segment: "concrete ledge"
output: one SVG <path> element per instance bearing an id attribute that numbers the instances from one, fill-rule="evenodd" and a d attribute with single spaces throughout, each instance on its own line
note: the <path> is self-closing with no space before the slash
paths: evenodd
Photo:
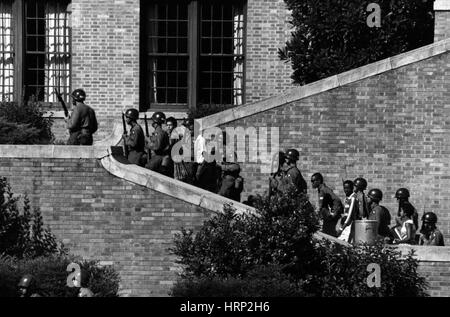
<path id="1" fill-rule="evenodd" d="M 441 11 L 450 10 L 450 1 L 446 0 L 435 0 L 434 3 L 434 10 L 437 11 Z"/>
<path id="2" fill-rule="evenodd" d="M 158 173 L 132 164 L 123 164 L 119 162 L 110 154 L 101 159 L 102 166 L 110 173 L 115 176 L 131 182 L 135 184 L 143 186 L 189 203 L 208 210 L 216 212 L 222 212 L 224 204 L 228 204 L 235 208 L 238 213 L 245 213 L 254 212 L 254 208 L 245 205 L 191 185 L 186 183 L 181 182 Z"/>
<path id="3" fill-rule="evenodd" d="M 82 158 L 93 159 L 100 158 L 108 154 L 107 147 L 101 146 L 78 146 L 56 145 L 0 145 L 0 158 L 50 158 L 61 159 Z"/>
<path id="4" fill-rule="evenodd" d="M 274 96 L 263 100 L 229 109 L 197 120 L 202 130 L 209 128 L 214 127 L 266 111 L 283 105 L 295 101 L 308 97 L 367 78 L 417 62 L 442 54 L 450 50 L 450 38 L 438 42 L 382 60 L 339 74 L 287 91 L 280 95 Z M 445 1 L 445 5 L 450 7 L 450 1 Z"/>
<path id="5" fill-rule="evenodd" d="M 449 262 L 449 268 L 450 266 L 450 247 L 427 246 L 407 245 L 401 245 L 397 246 L 398 250 L 404 255 L 409 254 L 410 250 L 414 250 L 416 258 L 421 262 Z"/>

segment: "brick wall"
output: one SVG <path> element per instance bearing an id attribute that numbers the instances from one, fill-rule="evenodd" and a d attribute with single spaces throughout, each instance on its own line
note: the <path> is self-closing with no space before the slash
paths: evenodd
<path id="1" fill-rule="evenodd" d="M 278 49 L 284 47 L 285 43 L 290 37 L 290 26 L 288 22 L 291 17 L 283 0 L 248 0 L 247 7 L 247 26 L 246 49 L 246 101 L 247 103 L 259 100 L 275 95 L 279 94 L 293 87 L 291 78 L 292 70 L 290 64 L 286 64 L 279 60 L 277 53 Z"/>
<path id="2" fill-rule="evenodd" d="M 38 159 L 0 158 L 0 175 L 8 178 L 15 194 L 28 193 L 33 206 L 40 207 L 44 218 L 44 223 L 50 225 L 52 232 L 68 246 L 71 252 L 89 259 L 95 259 L 112 263 L 119 271 L 122 281 L 122 294 L 132 296 L 166 296 L 176 278 L 178 267 L 174 262 L 175 258 L 167 249 L 172 246 L 173 233 L 179 231 L 181 227 L 196 228 L 210 214 L 206 210 L 171 197 L 113 176 L 104 169 L 97 159 Z"/>
<path id="3" fill-rule="evenodd" d="M 99 160 L 90 158 L 12 158 L 0 157 L 0 175 L 8 178 L 15 194 L 27 193 L 33 206 L 40 207 L 44 218 L 44 223 L 50 225 L 52 232 L 70 248 L 71 253 L 82 256 L 87 259 L 95 259 L 114 266 L 118 271 L 122 280 L 120 292 L 122 296 L 167 296 L 181 268 L 175 263 L 175 257 L 168 251 L 173 245 L 173 235 L 182 227 L 197 229 L 201 223 L 211 215 L 210 211 L 178 199 L 171 195 L 161 193 L 110 174 L 105 170 Z M 420 262 L 419 272 L 425 276 L 430 284 L 430 296 L 450 296 L 450 275 L 449 262 L 442 262 L 441 255 L 448 252 L 448 248 L 438 249 L 429 254 L 424 250 L 419 250 L 419 255 L 426 257 L 431 261 Z M 85 156 L 82 151 L 78 151 L 71 156 Z M 68 147 L 66 154 L 74 150 Z M 62 148 L 57 151 L 62 154 Z"/>
<path id="4" fill-rule="evenodd" d="M 72 0 L 72 88 L 85 88 L 87 95 L 87 103 L 96 110 L 100 125 L 97 137 L 101 139 L 112 131 L 111 117 L 120 120 L 120 112 L 131 107 L 139 108 L 140 32 L 140 0 L 102 0 L 98 1 Z M 290 78 L 291 70 L 290 65 L 278 60 L 277 49 L 283 47 L 290 34 L 290 27 L 287 22 L 290 17 L 283 0 L 247 0 L 247 16 L 245 80 L 246 101 L 251 102 L 278 94 L 292 87 Z M 58 139 L 66 140 L 68 136 L 61 117 L 57 121 L 53 130 Z"/>
<path id="5" fill-rule="evenodd" d="M 139 108 L 139 39 L 140 11 L 139 0 L 117 0 L 113 1 L 107 0 L 92 1 L 84 0 L 72 0 L 72 88 L 84 88 L 87 94 L 87 103 L 95 109 L 100 121 L 100 128 L 106 134 L 110 132 L 111 127 L 106 117 L 111 116 L 119 116 L 124 109 L 132 107 Z"/>
<path id="6" fill-rule="evenodd" d="M 450 59 L 449 52 L 354 82 L 314 95 L 267 110 L 221 125 L 226 126 L 260 127 L 265 126 L 280 128 L 280 149 L 297 148 L 300 153 L 299 167 L 308 184 L 311 200 L 317 203 L 317 194 L 311 189 L 310 178 L 313 173 L 322 172 L 326 182 L 343 198 L 342 179 L 354 179 L 362 175 L 368 180 L 369 188 L 380 188 L 384 193 L 382 204 L 389 208 L 392 214 L 396 211 L 395 191 L 401 187 L 409 188 L 412 196 L 411 201 L 422 214 L 424 209 L 437 212 L 439 219 L 438 225 L 443 231 L 448 245 L 450 241 L 450 164 L 449 159 L 450 147 L 447 141 L 450 137 L 449 120 L 450 114 L 448 86 L 450 76 L 447 70 Z M 245 192 L 242 196 L 245 200 L 248 194 L 266 191 L 268 184 L 268 173 L 262 173 L 258 163 L 243 163 L 242 175 L 245 179 Z M 379 65 L 369 66 L 375 68 L 383 64 L 390 65 L 390 61 L 382 61 Z M 253 111 L 249 107 L 242 110 L 243 114 Z M 233 115 L 239 118 L 239 108 Z"/>
<path id="7" fill-rule="evenodd" d="M 435 42 L 450 37 L 450 3 L 446 0 L 434 0 L 435 20 Z"/>
<path id="8" fill-rule="evenodd" d="M 439 297 L 450 297 L 450 262 L 420 262 L 418 270 L 419 273 L 426 278 L 429 284 L 428 292 L 430 296 Z"/>

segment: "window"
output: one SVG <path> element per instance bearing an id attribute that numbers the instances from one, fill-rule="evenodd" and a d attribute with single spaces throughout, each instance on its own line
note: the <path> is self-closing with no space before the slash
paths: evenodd
<path id="1" fill-rule="evenodd" d="M 143 103 L 142 110 L 155 109 L 173 110 L 191 108 L 199 104 L 216 105 L 241 105 L 244 101 L 244 32 L 245 26 L 243 1 L 158 1 L 142 6 L 143 19 L 142 40 L 142 49 L 141 92 Z"/>
<path id="2" fill-rule="evenodd" d="M 2 0 L 0 7 L 1 22 L 0 29 L 0 58 L 0 81 L 2 96 L 2 100 L 19 100 L 23 95 L 27 101 L 30 97 L 43 102 L 56 102 L 57 98 L 54 92 L 56 88 L 62 93 L 67 101 L 70 88 L 70 29 L 69 8 L 70 0 L 49 0 L 45 1 L 35 0 L 16 0 L 6 1 Z"/>

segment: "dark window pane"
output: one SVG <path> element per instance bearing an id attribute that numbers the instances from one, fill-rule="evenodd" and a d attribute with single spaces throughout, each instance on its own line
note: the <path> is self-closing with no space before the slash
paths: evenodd
<path id="1" fill-rule="evenodd" d="M 187 73 L 183 72 L 179 72 L 178 75 L 178 86 L 181 87 L 187 87 Z"/>
<path id="2" fill-rule="evenodd" d="M 178 6 L 176 5 L 171 5 L 169 4 L 167 5 L 168 9 L 168 19 L 172 20 L 176 20 L 178 18 L 177 14 Z"/>
<path id="3" fill-rule="evenodd" d="M 211 53 L 211 40 L 209 39 L 202 39 L 201 44 L 201 53 L 205 53 L 206 54 Z"/>
<path id="4" fill-rule="evenodd" d="M 157 24 L 157 28 L 155 30 L 151 30 L 152 33 L 150 34 L 157 36 L 166 36 L 167 34 L 167 26 L 165 21 L 158 21 Z M 154 32 L 156 33 L 153 33 Z"/>
<path id="5" fill-rule="evenodd" d="M 179 89 L 178 94 L 178 103 L 187 103 L 187 89 Z"/>
<path id="6" fill-rule="evenodd" d="M 202 22 L 202 37 L 207 37 L 211 36 L 211 23 L 209 22 Z"/>
<path id="7" fill-rule="evenodd" d="M 205 20 L 210 20 L 211 18 L 211 7 L 212 6 L 204 4 L 206 5 L 202 5 L 201 16 L 202 19 Z"/>
<path id="8" fill-rule="evenodd" d="M 160 39 L 158 39 L 158 45 L 157 47 L 158 53 L 166 53 L 167 51 L 166 43 L 166 39 L 164 38 Z"/>
<path id="9" fill-rule="evenodd" d="M 169 72 L 168 75 L 168 85 L 166 86 L 171 87 L 177 87 L 177 73 L 175 72 Z"/>
<path id="10" fill-rule="evenodd" d="M 232 91 L 231 89 L 227 89 L 222 91 L 222 104 L 232 104 Z"/>
<path id="11" fill-rule="evenodd" d="M 180 4 L 179 7 L 179 14 L 178 18 L 181 20 L 187 20 L 188 18 L 188 9 L 187 5 L 183 4 Z"/>
<path id="12" fill-rule="evenodd" d="M 27 20 L 26 27 L 27 25 L 27 30 L 26 30 L 28 34 L 36 34 L 37 30 L 36 24 L 35 20 Z"/>
<path id="13" fill-rule="evenodd" d="M 27 45 L 26 50 L 29 51 L 36 51 L 37 49 L 37 42 L 35 37 L 30 36 L 27 38 L 26 45 Z"/>
<path id="14" fill-rule="evenodd" d="M 226 37 L 233 37 L 234 30 L 233 27 L 233 22 L 223 22 L 223 36 Z"/>
<path id="15" fill-rule="evenodd" d="M 222 33 L 222 23 L 220 22 L 215 22 L 213 23 L 213 27 L 212 34 L 213 32 L 213 37 L 221 37 Z"/>
<path id="16" fill-rule="evenodd" d="M 222 44 L 221 46 L 222 42 L 221 39 L 213 39 L 212 52 L 213 53 L 221 53 L 222 51 Z"/>
<path id="17" fill-rule="evenodd" d="M 167 102 L 170 103 L 176 103 L 177 99 L 177 94 L 176 96 L 177 90 L 175 89 L 168 89 L 167 92 Z"/>
<path id="18" fill-rule="evenodd" d="M 158 4 L 157 7 L 157 13 L 158 19 L 166 19 L 167 17 L 167 16 L 166 12 L 167 6 L 162 4 Z"/>
<path id="19" fill-rule="evenodd" d="M 187 38 L 180 38 L 182 39 L 178 39 L 178 52 L 181 53 L 187 53 Z"/>
<path id="20" fill-rule="evenodd" d="M 175 38 L 169 38 L 168 41 L 168 53 L 177 53 L 177 39 Z"/>
<path id="21" fill-rule="evenodd" d="M 223 53 L 226 54 L 232 54 L 234 53 L 233 40 L 231 39 L 224 39 L 223 42 Z"/>
<path id="22" fill-rule="evenodd" d="M 212 5 L 213 9 L 213 19 L 216 20 L 220 20 L 222 17 L 222 6 L 220 5 Z"/>
<path id="23" fill-rule="evenodd" d="M 163 72 L 158 72 L 157 75 L 157 87 L 167 87 L 166 74 L 165 72 L 161 73 Z"/>
<path id="24" fill-rule="evenodd" d="M 178 36 L 183 37 L 187 37 L 188 33 L 188 23 L 186 22 L 179 22 L 178 25 Z"/>
<path id="25" fill-rule="evenodd" d="M 157 100 L 155 102 L 161 103 L 165 103 L 167 99 L 166 98 L 166 89 L 164 88 L 162 89 L 157 89 Z"/>
<path id="26" fill-rule="evenodd" d="M 232 4 L 225 4 L 223 10 L 223 16 L 224 20 L 231 20 L 233 19 L 232 8 Z"/>
<path id="27" fill-rule="evenodd" d="M 177 33 L 177 22 L 168 22 L 168 36 L 175 36 L 179 35 Z"/>

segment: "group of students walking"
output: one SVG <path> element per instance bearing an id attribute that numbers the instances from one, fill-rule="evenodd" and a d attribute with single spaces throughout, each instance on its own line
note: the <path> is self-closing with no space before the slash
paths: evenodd
<path id="1" fill-rule="evenodd" d="M 244 181 L 240 174 L 240 165 L 235 162 L 224 162 L 209 161 L 205 159 L 207 149 L 205 139 L 201 134 L 197 136 L 194 142 L 194 147 L 190 146 L 192 138 L 194 138 L 194 121 L 191 117 L 183 120 L 182 127 L 178 127 L 177 119 L 171 117 L 167 118 L 163 112 L 155 112 L 150 119 L 155 132 L 150 135 L 146 126 L 146 136 L 138 122 L 139 112 L 133 108 L 127 110 L 124 115 L 125 123 L 131 127 L 128 134 L 125 130 L 123 136 L 126 157 L 129 162 L 162 174 L 218 194 L 239 202 Z M 180 158 L 173 161 L 173 147 L 180 141 L 189 146 L 177 148 L 176 154 Z M 183 151 L 191 151 L 191 153 L 183 153 Z"/>
<path id="2" fill-rule="evenodd" d="M 374 188 L 365 193 L 368 184 L 364 178 L 357 178 L 353 181 L 349 180 L 343 181 L 343 189 L 345 196 L 343 201 L 324 183 L 324 179 L 321 173 L 314 173 L 311 177 L 311 186 L 318 191 L 318 205 L 319 215 L 322 221 L 322 232 L 351 243 L 355 242 L 355 220 L 375 220 L 378 224 L 378 236 L 384 239 L 385 243 L 398 244 L 402 243 L 409 244 L 444 246 L 443 234 L 436 228 L 437 216 L 434 212 L 425 212 L 422 218 L 422 225 L 419 232 L 418 213 L 409 200 L 410 194 L 407 188 L 399 188 L 394 195 L 398 202 L 398 211 L 391 226 L 391 215 L 388 209 L 380 204 L 383 198 L 383 193 L 379 188 Z M 279 191 L 283 192 L 290 186 L 295 186 L 300 193 L 307 193 L 307 184 L 296 165 L 299 158 L 299 152 L 294 149 L 290 149 L 285 152 L 279 152 L 279 167 L 277 172 L 271 175 L 269 183 L 269 196 Z"/>

